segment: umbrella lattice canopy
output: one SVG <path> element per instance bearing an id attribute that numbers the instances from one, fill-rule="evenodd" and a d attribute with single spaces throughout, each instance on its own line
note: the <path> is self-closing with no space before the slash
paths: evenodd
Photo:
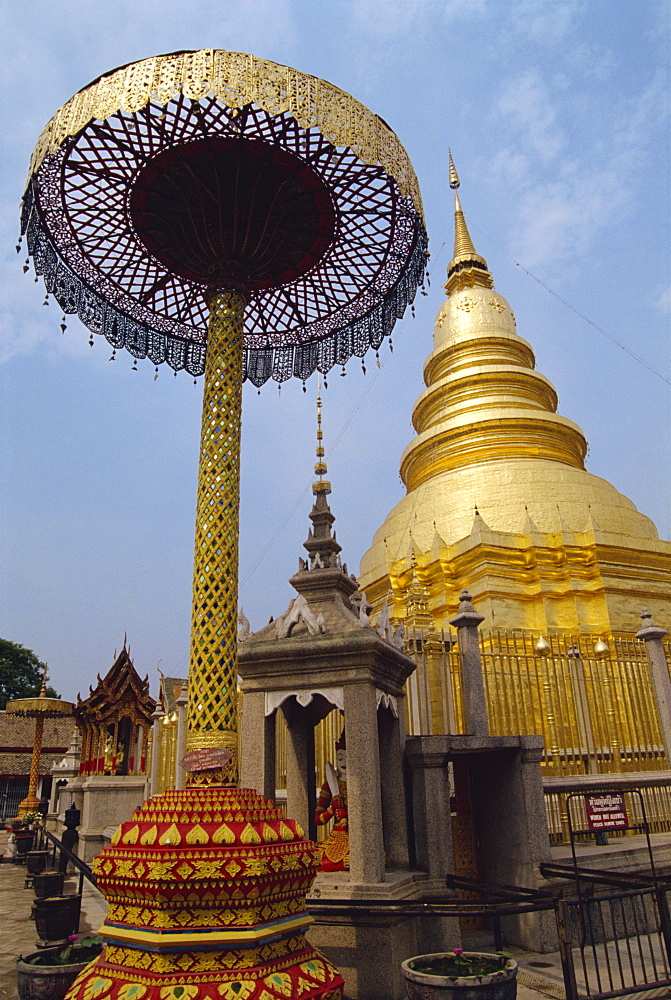
<path id="1" fill-rule="evenodd" d="M 379 346 L 413 297 L 426 269 L 426 241 L 418 184 L 404 148 L 385 122 L 343 91 L 321 80 L 247 54 L 207 50 L 159 56 L 116 70 L 83 89 L 56 113 L 37 143 L 23 206 L 23 227 L 35 268 L 66 313 L 76 313 L 92 333 L 104 335 L 112 346 L 195 375 L 204 372 L 209 311 L 207 293 L 211 287 L 243 287 L 247 298 L 244 321 L 243 375 L 256 385 L 323 372 Z"/>
<path id="2" fill-rule="evenodd" d="M 73 715 L 74 704 L 57 698 L 47 697 L 46 692 L 46 676 L 42 683 L 41 690 L 39 696 L 11 700 L 7 701 L 5 710 L 9 714 L 35 719 L 35 729 L 30 771 L 28 792 L 18 807 L 18 812 L 20 817 L 38 810 L 40 803 L 36 796 L 36 792 L 39 776 L 39 763 L 42 741 L 44 723 L 46 719 Z"/>

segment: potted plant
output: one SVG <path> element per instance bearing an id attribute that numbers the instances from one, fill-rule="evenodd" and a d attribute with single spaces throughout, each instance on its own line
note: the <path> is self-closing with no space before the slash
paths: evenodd
<path id="1" fill-rule="evenodd" d="M 36 833 L 35 824 L 39 824 L 40 817 L 40 813 L 26 813 L 23 817 L 12 821 L 12 828 L 14 833 L 16 849 L 16 859 L 23 863 L 28 852 L 33 850 L 36 838 Z"/>
<path id="2" fill-rule="evenodd" d="M 406 987 L 409 1000 L 515 1000 L 517 989 L 517 962 L 505 952 L 494 954 L 465 951 L 457 947 L 454 951 L 415 956 L 402 963 L 402 971 L 406 981 Z"/>
<path id="3" fill-rule="evenodd" d="M 80 937 L 72 935 L 65 946 L 37 951 L 17 960 L 17 987 L 20 1000 L 62 1000 L 80 972 L 102 952 L 102 940 L 96 935 L 87 935 Z"/>

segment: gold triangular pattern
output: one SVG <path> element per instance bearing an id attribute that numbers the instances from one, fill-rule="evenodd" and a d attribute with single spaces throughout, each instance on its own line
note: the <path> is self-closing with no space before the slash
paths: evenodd
<path id="1" fill-rule="evenodd" d="M 240 836 L 240 842 L 243 844 L 260 844 L 262 841 L 260 836 L 251 823 L 248 822 L 244 828 Z"/>
<path id="2" fill-rule="evenodd" d="M 213 843 L 218 844 L 224 843 L 229 844 L 234 844 L 236 839 L 234 831 L 226 824 L 224 822 L 213 834 L 212 839 Z"/>
<path id="3" fill-rule="evenodd" d="M 204 828 L 197 823 L 186 835 L 186 843 L 190 845 L 198 844 L 203 845 L 209 843 L 210 837 Z"/>
<path id="4" fill-rule="evenodd" d="M 162 846 L 170 845 L 171 846 L 175 846 L 180 844 L 182 839 L 177 827 L 174 823 L 159 837 L 159 844 Z"/>
<path id="5" fill-rule="evenodd" d="M 145 846 L 154 844 L 156 840 L 158 833 L 157 825 L 153 825 L 144 832 L 140 838 L 140 843 Z"/>
<path id="6" fill-rule="evenodd" d="M 133 844 L 137 843 L 139 836 L 139 828 L 137 824 L 132 827 L 123 835 L 122 839 L 122 843 L 127 844 Z"/>
<path id="7" fill-rule="evenodd" d="M 286 823 L 282 821 L 279 828 L 279 835 L 283 841 L 294 841 L 294 833 Z"/>

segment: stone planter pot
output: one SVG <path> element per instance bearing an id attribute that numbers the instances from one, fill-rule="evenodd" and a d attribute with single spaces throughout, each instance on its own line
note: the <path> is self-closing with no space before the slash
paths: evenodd
<path id="1" fill-rule="evenodd" d="M 55 956 L 60 952 L 61 948 L 52 948 L 33 953 L 17 960 L 17 987 L 20 1000 L 62 1000 L 81 971 L 88 965 L 90 960 L 64 965 L 31 965 L 29 961 L 39 955 L 43 960 L 50 955 Z"/>
<path id="2" fill-rule="evenodd" d="M 33 877 L 33 889 L 36 898 L 41 899 L 49 897 L 61 896 L 63 892 L 64 882 L 65 875 L 59 871 L 46 871 Z"/>
<path id="3" fill-rule="evenodd" d="M 34 876 L 39 874 L 46 870 L 49 858 L 50 851 L 31 850 L 26 853 L 26 867 L 28 875 Z"/>
<path id="4" fill-rule="evenodd" d="M 409 1000 L 515 1000 L 517 992 L 517 962 L 513 959 L 508 959 L 505 968 L 486 975 L 470 976 L 457 976 L 433 975 L 412 969 L 413 963 L 422 962 L 443 958 L 451 953 L 434 953 L 434 954 L 415 956 L 402 963 L 402 972 L 406 982 L 406 987 Z M 464 957 L 494 958 L 498 956 L 477 952 L 463 952 Z"/>
<path id="5" fill-rule="evenodd" d="M 22 829 L 15 832 L 16 852 L 17 859 L 24 861 L 27 853 L 33 849 L 35 843 L 36 831 Z"/>
<path id="6" fill-rule="evenodd" d="M 38 936 L 41 941 L 64 941 L 75 932 L 78 926 L 81 904 L 81 895 L 68 895 L 35 899 L 31 915 L 35 922 Z"/>

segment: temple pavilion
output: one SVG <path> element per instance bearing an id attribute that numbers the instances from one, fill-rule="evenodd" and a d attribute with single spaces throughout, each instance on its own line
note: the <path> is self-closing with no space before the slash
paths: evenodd
<path id="1" fill-rule="evenodd" d="M 101 679 L 98 674 L 96 689 L 90 688 L 90 695 L 83 701 L 79 696 L 73 715 L 81 737 L 80 776 L 145 774 L 148 736 L 152 726 L 152 716 L 156 703 L 149 693 L 149 677 L 141 679 L 134 666 L 124 639 L 124 645 L 107 674 Z"/>

